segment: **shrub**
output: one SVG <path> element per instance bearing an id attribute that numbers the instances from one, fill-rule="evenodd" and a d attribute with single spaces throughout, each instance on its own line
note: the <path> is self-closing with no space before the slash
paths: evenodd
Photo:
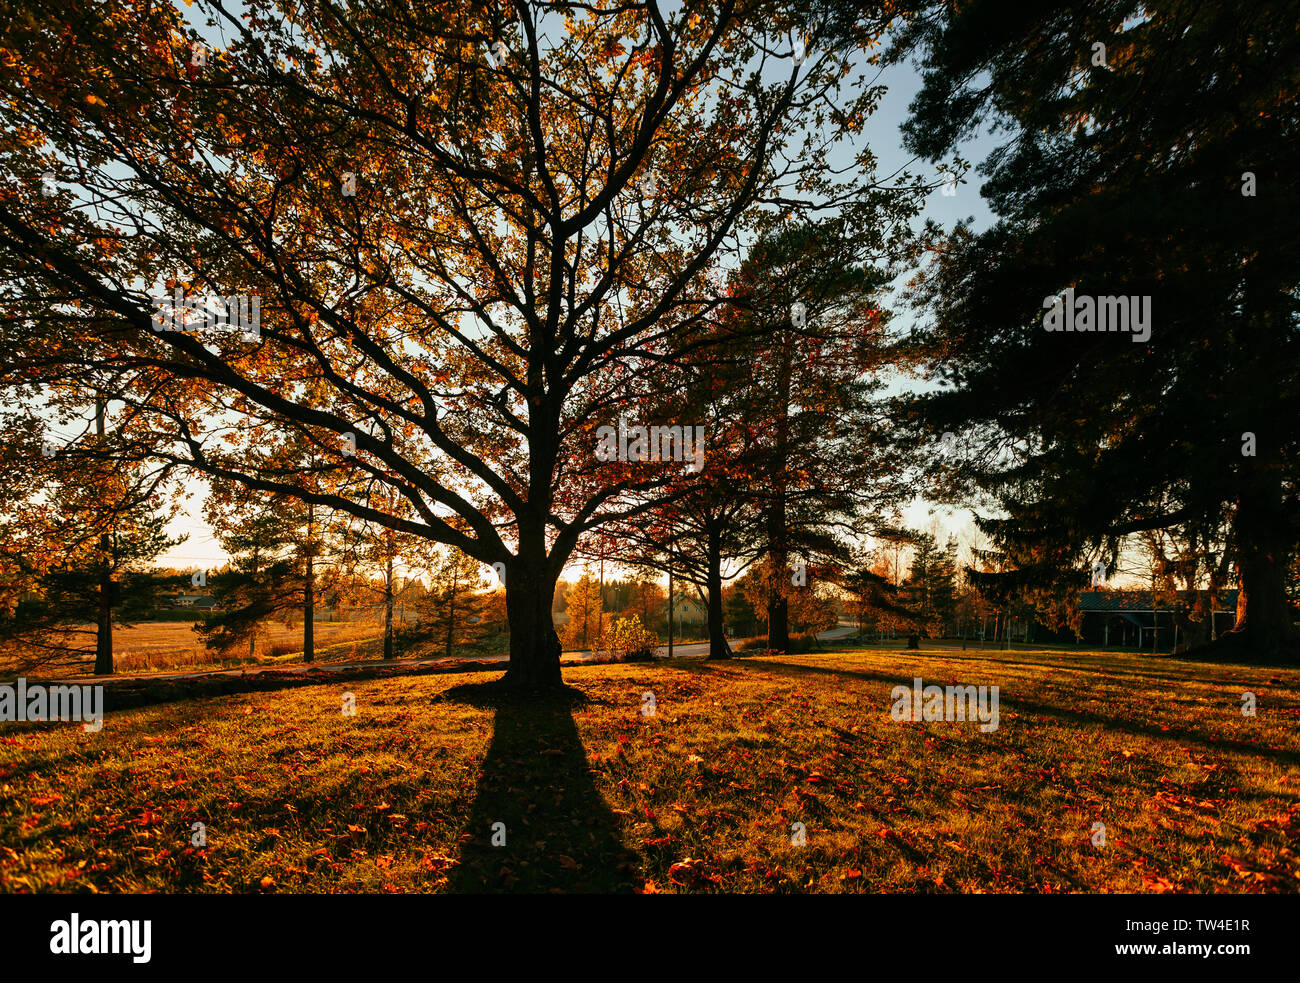
<path id="1" fill-rule="evenodd" d="M 645 628 L 636 614 L 628 618 L 620 618 L 611 623 L 605 631 L 603 648 L 620 661 L 649 661 L 653 656 L 653 651 L 659 641 L 657 634 Z"/>
<path id="2" fill-rule="evenodd" d="M 817 641 L 814 634 L 794 634 L 789 637 L 789 650 L 791 654 L 802 654 L 811 652 L 817 649 Z"/>

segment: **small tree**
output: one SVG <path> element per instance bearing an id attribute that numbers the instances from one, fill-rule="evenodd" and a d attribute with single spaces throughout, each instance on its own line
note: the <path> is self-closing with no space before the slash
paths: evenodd
<path id="1" fill-rule="evenodd" d="M 627 584 L 627 601 L 621 612 L 625 617 L 637 617 L 645 627 L 654 628 L 661 624 L 666 624 L 666 594 L 664 588 L 656 581 L 641 577 Z"/>
<path id="2" fill-rule="evenodd" d="M 653 651 L 659 640 L 657 634 L 646 629 L 636 615 L 614 619 L 606 628 L 603 647 L 618 660 L 625 661 L 649 661 L 653 656 Z"/>
<path id="3" fill-rule="evenodd" d="M 301 606 L 301 583 L 291 556 L 293 538 L 289 504 L 281 499 L 257 495 L 236 486 L 216 486 L 210 495 L 205 512 L 223 550 L 232 558 L 227 568 L 209 578 L 215 600 L 220 610 L 194 629 L 208 648 L 224 652 L 246 643 L 250 660 L 255 656 L 257 641 L 268 619 Z"/>
<path id="4" fill-rule="evenodd" d="M 446 657 L 451 658 L 455 647 L 472 645 L 481 640 L 488 630 L 489 605 L 484 582 L 482 565 L 458 550 L 447 548 L 428 553 L 427 569 L 430 579 L 428 590 L 417 604 L 421 619 L 431 641 L 442 648 Z"/>
<path id="5" fill-rule="evenodd" d="M 205 512 L 224 550 L 233 558 L 229 568 L 211 579 L 214 596 L 222 610 L 194 629 L 209 648 L 225 651 L 247 642 L 250 659 L 255 653 L 256 638 L 264 631 L 265 622 L 276 615 L 291 618 L 300 612 L 303 619 L 303 655 L 306 662 L 314 661 L 314 610 L 322 556 L 331 556 L 332 527 L 336 515 L 318 505 L 279 494 L 266 494 L 232 482 L 214 482 Z"/>
<path id="6" fill-rule="evenodd" d="M 0 644 L 15 648 L 27 662 L 67 651 L 84 623 L 94 624 L 96 675 L 113 673 L 113 628 L 149 613 L 156 605 L 158 582 L 148 570 L 154 559 L 186 537 L 169 538 L 164 530 L 176 507 L 174 498 L 168 506 L 169 468 L 149 469 L 105 431 L 106 410 L 102 401 L 94 401 L 95 431 L 68 444 L 50 439 L 41 423 L 26 412 L 11 420 L 25 423 L 7 443 L 0 469 L 10 477 L 0 487 Z"/>
<path id="7" fill-rule="evenodd" d="M 382 605 L 384 622 L 383 657 L 386 661 L 394 656 L 394 606 L 400 590 L 397 576 L 399 568 L 404 565 L 404 558 L 427 550 L 427 543 L 420 538 L 374 522 L 355 520 L 349 523 L 343 535 L 343 554 L 350 572 L 359 565 L 364 573 L 372 571 L 378 575 L 377 585 L 368 575 L 355 579 L 356 586 L 363 592 L 379 596 Z M 398 513 L 399 508 L 395 503 L 387 502 L 383 506 Z"/>
<path id="8" fill-rule="evenodd" d="M 569 619 L 560 635 L 566 648 L 583 650 L 601 645 L 600 630 L 603 612 L 597 581 L 586 573 L 567 591 L 566 609 Z"/>

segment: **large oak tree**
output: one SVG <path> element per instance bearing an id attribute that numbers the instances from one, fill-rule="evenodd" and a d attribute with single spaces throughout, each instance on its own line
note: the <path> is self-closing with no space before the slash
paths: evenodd
<path id="1" fill-rule="evenodd" d="M 797 217 L 832 208 L 864 220 L 876 205 L 867 154 L 841 179 L 827 165 L 826 147 L 860 130 L 881 92 L 851 76 L 894 14 L 888 3 L 852 10 L 794 0 L 648 2 L 196 2 L 185 20 L 175 7 L 111 0 L 68 18 L 61 3 L 7 5 L 0 104 L 0 278 L 7 380 L 34 390 L 72 377 L 111 392 L 133 437 L 160 457 L 263 492 L 288 494 L 448 545 L 505 570 L 512 655 L 506 681 L 534 689 L 560 685 L 559 646 L 549 611 L 555 580 L 582 533 L 622 514 L 607 503 L 663 477 L 604 468 L 593 456 L 595 427 L 612 421 L 621 395 L 659 369 L 676 334 L 726 305 L 718 266 L 764 210 Z M 267 433 L 286 431 L 316 448 L 311 476 L 250 472 L 242 466 Z M 195 296 L 258 298 L 259 331 L 199 331 Z M 386 513 L 347 491 L 349 481 L 387 485 L 413 509 L 414 519 Z M 179 294 L 179 313 L 155 300 Z"/>

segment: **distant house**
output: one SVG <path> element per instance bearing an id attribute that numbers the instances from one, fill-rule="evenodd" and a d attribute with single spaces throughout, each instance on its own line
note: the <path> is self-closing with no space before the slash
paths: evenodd
<path id="1" fill-rule="evenodd" d="M 190 595 L 182 594 L 175 596 L 172 600 L 173 606 L 179 608 L 192 608 L 211 611 L 217 609 L 217 605 L 213 597 L 209 595 Z"/>
<path id="2" fill-rule="evenodd" d="M 1084 642 L 1095 645 L 1144 648 L 1155 647 L 1173 647 L 1178 631 L 1186 631 L 1187 613 L 1205 601 L 1206 591 L 1177 591 L 1175 600 L 1171 602 L 1168 595 L 1155 595 L 1149 590 L 1095 590 L 1081 593 L 1079 603 L 1082 619 L 1079 631 Z M 1221 591 L 1209 627 L 1209 638 L 1216 638 L 1235 626 L 1237 590 Z"/>
<path id="3" fill-rule="evenodd" d="M 679 597 L 674 599 L 674 622 L 679 625 L 687 624 L 694 625 L 704 624 L 707 620 L 707 611 L 698 601 L 690 598 Z"/>

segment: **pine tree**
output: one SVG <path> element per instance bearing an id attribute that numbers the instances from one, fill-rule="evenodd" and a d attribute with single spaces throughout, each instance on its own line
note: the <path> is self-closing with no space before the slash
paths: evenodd
<path id="1" fill-rule="evenodd" d="M 942 387 L 916 403 L 930 434 L 959 431 L 949 473 L 959 483 L 994 495 L 1005 515 L 986 527 L 1007 557 L 1003 595 L 1086 584 L 1088 561 L 1104 551 L 1112 564 L 1121 536 L 1157 528 L 1188 535 L 1214 527 L 1223 509 L 1232 510 L 1232 539 L 1241 587 L 1237 628 L 1218 642 L 1227 654 L 1296 658 L 1291 611 L 1284 598 L 1284 571 L 1300 540 L 1295 463 L 1300 444 L 1294 420 L 1300 395 L 1298 174 L 1300 39 L 1293 4 L 1276 0 L 1247 5 L 1095 0 L 1004 11 L 998 4 L 929 4 L 899 48 L 924 56 L 924 84 L 905 129 L 909 149 L 937 161 L 977 125 L 997 119 L 1010 138 L 985 161 L 983 193 L 1000 220 L 983 234 L 960 227 L 939 252 L 921 295 L 933 320 L 925 338 L 943 353 Z M 1111 331 L 1095 330 L 1104 307 Z"/>
<path id="2" fill-rule="evenodd" d="M 168 538 L 165 527 L 178 510 L 170 468 L 147 466 L 115 432 L 106 433 L 104 400 L 93 402 L 94 430 L 69 443 L 52 438 L 28 409 L 11 418 L 0 468 L 5 475 L 0 494 L 0 645 L 14 650 L 23 664 L 30 665 L 68 651 L 85 623 L 93 624 L 96 675 L 113 673 L 113 629 L 149 614 L 156 606 L 159 581 L 148 568 L 159 555 L 186 538 Z"/>
<path id="3" fill-rule="evenodd" d="M 585 573 L 572 585 L 566 597 L 566 612 L 569 618 L 560 635 L 566 648 L 576 650 L 585 650 L 598 647 L 601 643 L 600 632 L 603 610 L 597 582 L 589 573 Z"/>
<path id="4" fill-rule="evenodd" d="M 421 619 L 421 628 L 428 632 L 429 639 L 449 659 L 456 648 L 475 644 L 484 636 L 488 628 L 487 617 L 490 594 L 485 593 L 482 564 L 457 550 L 447 548 L 434 551 L 431 560 L 426 561 L 430 580 L 427 592 L 417 606 Z"/>
<path id="5" fill-rule="evenodd" d="M 940 551 L 933 534 L 920 532 L 915 538 L 909 571 L 902 588 L 909 606 L 916 612 L 925 631 L 931 637 L 940 637 L 949 623 L 954 605 L 955 591 L 955 565 L 950 553 L 956 545 Z"/>
<path id="6" fill-rule="evenodd" d="M 232 558 L 225 569 L 207 578 L 219 609 L 194 630 L 209 648 L 224 652 L 246 643 L 249 660 L 255 657 L 257 640 L 265 633 L 265 623 L 275 616 L 304 609 L 305 581 L 294 556 L 300 532 L 295 520 L 301 506 L 281 497 L 254 493 L 240 486 L 216 483 L 212 489 L 204 513 L 223 550 Z"/>

